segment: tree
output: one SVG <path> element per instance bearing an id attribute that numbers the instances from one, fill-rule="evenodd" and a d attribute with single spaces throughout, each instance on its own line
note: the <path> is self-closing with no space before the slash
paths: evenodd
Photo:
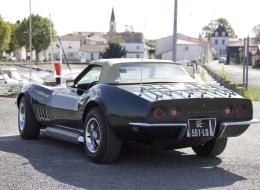
<path id="1" fill-rule="evenodd" d="M 207 25 L 203 27 L 202 32 L 202 36 L 208 38 L 210 38 L 211 34 L 216 30 L 219 25 L 221 25 L 225 27 L 229 36 L 235 38 L 237 37 L 234 30 L 231 25 L 227 20 L 228 19 L 223 18 L 219 18 L 215 20 L 213 20 Z"/>
<path id="2" fill-rule="evenodd" d="M 38 53 L 42 51 L 43 50 L 47 49 L 50 43 L 50 26 L 48 18 L 45 18 L 38 15 L 32 15 L 32 49 L 36 51 L 36 55 L 38 58 Z M 28 52 L 29 48 L 29 18 L 24 18 L 21 22 L 17 21 L 17 26 L 14 31 L 14 34 L 17 41 L 20 47 L 25 46 Z M 52 25 L 53 36 L 54 36 L 56 32 L 54 30 Z"/>
<path id="3" fill-rule="evenodd" d="M 120 58 L 125 56 L 127 52 L 124 47 L 123 49 L 122 46 L 120 44 L 116 43 L 109 43 L 109 47 L 106 48 L 104 52 L 100 52 L 100 54 L 102 57 L 103 58 Z"/>
<path id="4" fill-rule="evenodd" d="M 15 52 L 19 47 L 14 33 L 15 29 L 17 26 L 17 24 L 13 24 L 9 23 L 11 30 L 10 39 L 7 50 L 5 51 L 8 53 Z"/>
<path id="5" fill-rule="evenodd" d="M 0 52 L 1 52 L 5 51 L 8 47 L 8 45 L 10 41 L 11 32 L 11 28 L 9 23 L 4 21 L 1 17 L 0 15 Z"/>

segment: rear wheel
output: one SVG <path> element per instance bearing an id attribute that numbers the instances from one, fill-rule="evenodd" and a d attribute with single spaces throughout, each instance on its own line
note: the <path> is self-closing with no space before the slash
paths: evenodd
<path id="1" fill-rule="evenodd" d="M 87 116 L 85 121 L 84 142 L 85 147 L 88 155 L 91 160 L 97 163 L 110 163 L 117 160 L 118 157 L 121 149 L 121 140 L 115 135 L 110 126 L 103 112 L 100 108 L 96 107 L 91 110 L 90 111 Z"/>
<path id="2" fill-rule="evenodd" d="M 207 156 L 214 157 L 220 155 L 224 150 L 227 144 L 227 138 L 221 138 L 219 139 L 213 139 L 209 141 L 202 145 L 200 145 L 192 146 L 193 151 L 198 155 L 203 156 Z"/>
<path id="3" fill-rule="evenodd" d="M 39 136 L 40 132 L 40 129 L 39 124 L 36 119 L 31 107 L 31 106 L 28 101 L 25 97 L 22 97 L 21 101 L 20 99 L 18 114 L 18 127 L 20 135 L 23 139 L 35 139 Z"/>

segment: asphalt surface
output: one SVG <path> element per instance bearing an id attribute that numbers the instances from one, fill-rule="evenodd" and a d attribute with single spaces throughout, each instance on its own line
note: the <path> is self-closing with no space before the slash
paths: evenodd
<path id="1" fill-rule="evenodd" d="M 232 80 L 237 82 L 238 83 L 243 83 L 243 66 L 241 65 L 224 65 L 224 69 L 225 71 L 231 79 Z M 260 76 L 260 69 L 252 68 L 249 65 L 248 74 L 248 83 L 249 87 L 258 88 L 260 88 L 260 82 L 259 84 Z M 209 67 L 214 70 L 218 72 L 221 72 L 223 64 L 219 64 L 218 61 L 213 61 L 208 64 Z"/>
<path id="2" fill-rule="evenodd" d="M 41 136 L 38 140 L 23 140 L 18 136 L 17 121 L 17 111 L 15 103 L 15 99 L 0 99 L 0 190 L 11 189 L 39 189 L 43 190 L 60 189 L 116 189 L 121 190 L 130 189 L 146 190 L 161 189 L 159 190 L 169 189 L 260 189 L 260 125 L 251 126 L 242 136 L 229 139 L 228 145 L 224 153 L 217 158 L 207 158 L 197 157 L 190 148 L 173 151 L 169 151 L 155 150 L 143 145 L 131 145 L 124 149 L 121 154 L 118 162 L 110 165 L 98 165 L 89 161 L 82 146 L 68 143 Z M 254 102 L 254 112 L 256 118 L 260 118 L 260 102 Z"/>

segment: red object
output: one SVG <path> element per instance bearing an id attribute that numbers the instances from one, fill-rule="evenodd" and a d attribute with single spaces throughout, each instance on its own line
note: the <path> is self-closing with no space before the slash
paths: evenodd
<path id="1" fill-rule="evenodd" d="M 243 116 L 246 112 L 246 109 L 244 105 L 241 105 L 237 107 L 235 111 L 237 116 L 239 117 Z"/>
<path id="2" fill-rule="evenodd" d="M 162 119 L 164 115 L 164 111 L 163 108 L 158 107 L 158 109 L 157 107 L 154 111 L 154 117 L 157 119 Z"/>
<path id="3" fill-rule="evenodd" d="M 223 113 L 224 117 L 228 117 L 231 116 L 232 112 L 232 107 L 228 106 L 226 108 L 225 106 Z"/>
<path id="4" fill-rule="evenodd" d="M 61 74 L 61 66 L 59 61 L 55 61 L 54 63 L 56 75 L 60 76 Z"/>

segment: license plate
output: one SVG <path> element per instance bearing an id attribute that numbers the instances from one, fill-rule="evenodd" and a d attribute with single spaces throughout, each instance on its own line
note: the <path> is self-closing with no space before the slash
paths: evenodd
<path id="1" fill-rule="evenodd" d="M 186 136 L 189 137 L 210 137 L 214 136 L 215 132 L 216 124 L 216 119 L 214 118 L 202 118 L 200 119 L 189 119 L 188 122 L 187 128 L 187 132 Z"/>

